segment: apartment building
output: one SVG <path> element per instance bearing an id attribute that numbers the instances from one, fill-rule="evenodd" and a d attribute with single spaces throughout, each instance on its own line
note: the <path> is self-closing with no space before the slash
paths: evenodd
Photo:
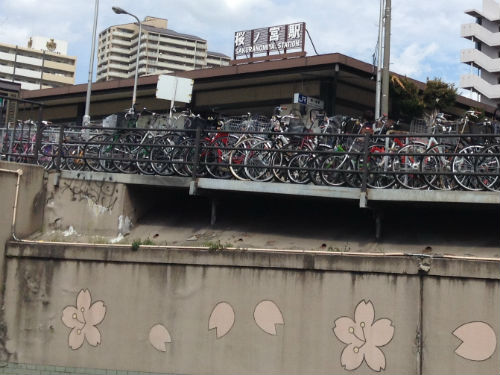
<path id="1" fill-rule="evenodd" d="M 197 36 L 179 33 L 167 28 L 168 20 L 154 17 L 147 17 L 141 22 L 142 28 L 142 33 L 140 46 L 138 75 L 142 76 L 146 75 L 167 73 L 205 68 L 209 67 L 229 65 L 230 57 L 222 54 L 207 51 L 207 41 Z M 134 76 L 136 67 L 137 50 L 139 27 L 136 23 L 111 26 L 99 34 L 98 49 L 98 56 L 97 81 L 116 79 L 130 78 Z"/>
<path id="2" fill-rule="evenodd" d="M 58 87 L 68 85 L 73 85 L 75 81 L 76 57 L 67 56 L 67 42 L 44 37 L 31 37 L 28 42 L 26 47 L 4 43 L 0 43 L 0 79 L 21 84 L 21 89 L 30 90 Z"/>
<path id="3" fill-rule="evenodd" d="M 470 65 L 470 74 L 462 75 L 460 81 L 460 87 L 472 90 L 480 95 L 480 101 L 489 105 L 500 106 L 500 4 L 494 0 L 483 0 L 483 10 L 468 10 L 465 13 L 475 18 L 475 22 L 461 25 L 461 36 L 470 40 L 474 43 L 474 48 L 467 49 L 461 51 L 461 62 Z"/>

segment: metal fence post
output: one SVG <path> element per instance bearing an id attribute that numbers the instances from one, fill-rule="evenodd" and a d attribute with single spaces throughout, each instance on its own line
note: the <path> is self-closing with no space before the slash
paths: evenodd
<path id="1" fill-rule="evenodd" d="M 44 126 L 42 122 L 43 116 L 43 111 L 42 106 L 38 106 L 38 116 L 37 127 L 35 144 L 34 151 L 34 163 L 37 164 L 42 140 L 43 132 L 43 128 Z"/>
<path id="2" fill-rule="evenodd" d="M 361 178 L 362 179 L 361 183 L 360 196 L 360 208 L 367 208 L 367 190 L 368 168 L 369 146 L 370 138 L 370 134 L 365 132 L 364 137 L 363 152 L 363 156 L 364 160 L 363 161 L 364 167 Z"/>
<path id="3" fill-rule="evenodd" d="M 64 124 L 60 124 L 59 134 L 58 145 L 56 161 L 56 168 L 59 172 L 61 169 L 61 160 L 63 147 L 64 129 Z"/>
<path id="4" fill-rule="evenodd" d="M 368 169 L 369 146 L 371 136 L 369 133 L 365 133 L 364 135 L 363 162 L 363 167 L 364 165 L 362 176 L 362 182 L 361 191 L 366 193 L 367 189 Z"/>
<path id="5" fill-rule="evenodd" d="M 201 142 L 201 124 L 198 120 L 196 129 L 194 156 L 192 175 L 193 181 L 197 178 L 199 163 L 200 148 Z"/>

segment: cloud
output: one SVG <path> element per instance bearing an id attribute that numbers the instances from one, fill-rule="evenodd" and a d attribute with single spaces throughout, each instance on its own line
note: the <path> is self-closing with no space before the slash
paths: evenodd
<path id="1" fill-rule="evenodd" d="M 130 16 L 113 14 L 111 6 L 119 6 L 143 19 L 147 15 L 167 18 L 171 29 L 183 33 L 193 34 L 208 40 L 208 49 L 232 56 L 234 32 L 249 29 L 301 21 L 305 22 L 316 47 L 320 54 L 339 52 L 369 63 L 376 47 L 378 32 L 379 0 L 309 0 L 305 3 L 297 0 L 185 0 L 179 2 L 152 0 L 143 0 L 139 3 L 132 0 L 100 0 L 98 32 L 114 24 L 133 22 Z M 460 37 L 460 23 L 473 22 L 473 18 L 464 14 L 465 9 L 482 7 L 482 0 L 460 0 L 446 1 L 424 0 L 392 1 L 392 33 L 391 37 L 392 70 L 423 81 L 428 76 L 437 76 L 458 83 L 461 66 L 459 59 L 460 49 L 470 47 L 471 43 Z M 2 13 L 0 17 L 0 26 L 3 32 L 0 41 L 25 46 L 30 35 L 39 35 L 68 41 L 69 53 L 78 57 L 76 82 L 85 82 L 87 77 L 94 9 L 94 0 L 51 0 L 42 3 L 38 0 L 17 0 L 13 1 L 2 1 Z M 308 55 L 314 54 L 311 43 L 306 39 Z"/>
<path id="2" fill-rule="evenodd" d="M 433 55 L 438 49 L 437 43 L 432 43 L 426 46 L 422 46 L 417 43 L 412 43 L 397 56 L 392 58 L 391 70 L 400 74 L 412 77 L 415 76 L 420 76 L 424 73 L 429 74 L 432 70 L 431 65 L 427 62 L 429 57 Z"/>

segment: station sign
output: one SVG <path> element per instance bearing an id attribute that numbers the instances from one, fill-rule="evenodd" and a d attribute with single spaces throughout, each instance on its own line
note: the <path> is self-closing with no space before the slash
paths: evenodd
<path id="1" fill-rule="evenodd" d="M 235 32 L 234 42 L 234 58 L 243 56 L 248 57 L 252 57 L 256 54 L 265 54 L 269 55 L 271 52 L 281 54 L 285 53 L 289 50 L 293 50 L 300 49 L 304 52 L 306 26 L 304 22 L 289 24 Z"/>
<path id="2" fill-rule="evenodd" d="M 293 103 L 296 103 L 305 105 L 315 109 L 324 109 L 324 101 L 318 99 L 313 97 L 307 96 L 304 95 L 299 93 L 295 93 L 294 95 L 294 99 Z"/>

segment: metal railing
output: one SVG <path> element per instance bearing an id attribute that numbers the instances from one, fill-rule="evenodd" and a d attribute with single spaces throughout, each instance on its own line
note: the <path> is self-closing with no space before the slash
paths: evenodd
<path id="1" fill-rule="evenodd" d="M 38 124 L 3 136 L 2 157 L 21 162 L 37 163 L 47 168 L 170 176 L 178 176 L 195 179 L 201 177 L 248 181 L 273 182 L 355 187 L 365 191 L 369 188 L 377 189 L 458 190 L 478 191 L 483 190 L 500 191 L 500 130 L 494 125 L 477 134 L 416 134 L 405 132 L 382 134 L 363 133 L 347 134 L 337 132 L 331 128 L 318 132 L 298 131 L 291 126 L 288 132 L 273 131 L 272 124 L 266 127 L 264 121 L 239 126 L 225 126 L 217 128 L 193 117 L 187 129 L 168 127 L 149 129 L 110 128 Z"/>

